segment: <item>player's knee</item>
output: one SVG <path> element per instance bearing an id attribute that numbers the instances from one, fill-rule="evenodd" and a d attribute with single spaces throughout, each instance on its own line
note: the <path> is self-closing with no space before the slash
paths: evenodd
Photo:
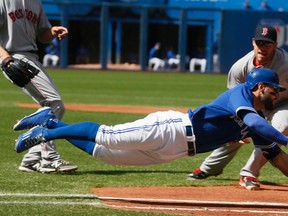
<path id="1" fill-rule="evenodd" d="M 273 127 L 282 133 L 286 135 L 288 135 L 288 110 L 282 110 L 277 112 L 272 116 L 271 123 Z"/>

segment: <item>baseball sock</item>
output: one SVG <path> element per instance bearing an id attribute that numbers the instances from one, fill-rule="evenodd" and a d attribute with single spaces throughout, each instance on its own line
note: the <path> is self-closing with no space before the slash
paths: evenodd
<path id="1" fill-rule="evenodd" d="M 44 136 L 47 141 L 56 139 L 60 139 L 62 138 L 66 139 L 75 146 L 86 152 L 91 155 L 92 155 L 96 144 L 95 142 L 95 138 L 98 130 L 100 126 L 99 124 L 92 122 L 84 122 L 70 125 L 63 122 L 59 120 L 53 120 L 48 122 L 48 128 L 53 128 L 55 129 L 44 130 L 43 133 Z"/>
<path id="2" fill-rule="evenodd" d="M 95 142 L 82 140 L 71 139 L 67 139 L 67 141 L 68 141 L 75 146 L 91 155 L 93 155 L 94 147 L 95 149 L 96 144 Z"/>

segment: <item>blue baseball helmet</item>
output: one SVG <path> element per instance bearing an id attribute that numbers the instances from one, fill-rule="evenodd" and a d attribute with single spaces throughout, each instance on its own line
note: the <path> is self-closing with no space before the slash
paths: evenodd
<path id="1" fill-rule="evenodd" d="M 252 89 L 259 83 L 261 82 L 275 87 L 280 92 L 285 91 L 286 89 L 285 87 L 279 84 L 279 79 L 278 74 L 274 71 L 270 69 L 264 68 L 256 68 L 249 72 L 246 78 L 246 82 L 249 88 Z"/>

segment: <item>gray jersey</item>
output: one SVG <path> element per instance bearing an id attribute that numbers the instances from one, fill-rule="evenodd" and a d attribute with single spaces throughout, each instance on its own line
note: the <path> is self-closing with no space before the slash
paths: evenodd
<path id="1" fill-rule="evenodd" d="M 44 13 L 42 4 L 40 0 L 0 0 L 0 44 L 2 48 L 6 49 L 11 57 L 15 59 L 22 59 L 25 61 L 29 61 L 29 63 L 41 71 L 33 78 L 33 82 L 29 82 L 26 86 L 20 89 L 41 106 L 50 106 L 56 116 L 62 117 L 64 113 L 65 109 L 62 99 L 53 81 L 43 66 L 39 61 L 35 51 L 38 50 L 36 42 L 36 38 L 46 31 L 45 36 L 47 35 L 52 37 L 52 33 L 45 30 L 51 30 L 52 26 L 48 20 L 46 14 Z M 58 163 L 61 159 L 60 155 L 55 151 L 54 141 L 48 142 L 39 147 L 32 148 L 24 157 L 18 170 L 24 171 L 31 170 L 29 167 L 38 167 L 40 162 L 41 164 L 40 171 L 47 172 L 56 171 L 55 167 L 62 164 Z M 3 61 L 1 57 L 0 62 Z"/>
<path id="2" fill-rule="evenodd" d="M 232 88 L 237 85 L 246 81 L 246 76 L 249 71 L 256 67 L 253 63 L 254 57 L 255 57 L 254 52 L 255 51 L 251 51 L 243 57 L 236 62 L 231 68 L 228 74 L 227 86 L 228 88 Z M 284 50 L 280 48 L 277 48 L 274 55 L 273 60 L 268 64 L 263 67 L 268 68 L 274 70 L 279 75 L 280 83 L 280 84 L 284 86 L 288 89 L 288 53 Z M 286 91 L 285 91 L 281 93 L 280 92 L 280 97 L 277 101 L 276 106 L 284 101 L 288 101 L 288 95 Z"/>
<path id="3" fill-rule="evenodd" d="M 8 51 L 9 53 L 25 51 L 37 51 L 36 39 L 37 35 L 41 34 L 45 30 L 51 28 L 51 25 L 47 18 L 40 0 L 19 1 L 11 0 L 0 0 L 0 27 L 1 31 L 0 40 L 0 45 Z"/>

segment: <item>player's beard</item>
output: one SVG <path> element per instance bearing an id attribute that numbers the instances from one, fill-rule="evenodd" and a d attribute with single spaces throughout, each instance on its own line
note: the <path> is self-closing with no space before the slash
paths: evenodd
<path id="1" fill-rule="evenodd" d="M 265 110 L 270 111 L 272 111 L 274 108 L 273 100 L 269 97 L 268 99 L 268 97 L 264 98 L 266 97 L 262 98 L 262 102 L 265 108 Z"/>

